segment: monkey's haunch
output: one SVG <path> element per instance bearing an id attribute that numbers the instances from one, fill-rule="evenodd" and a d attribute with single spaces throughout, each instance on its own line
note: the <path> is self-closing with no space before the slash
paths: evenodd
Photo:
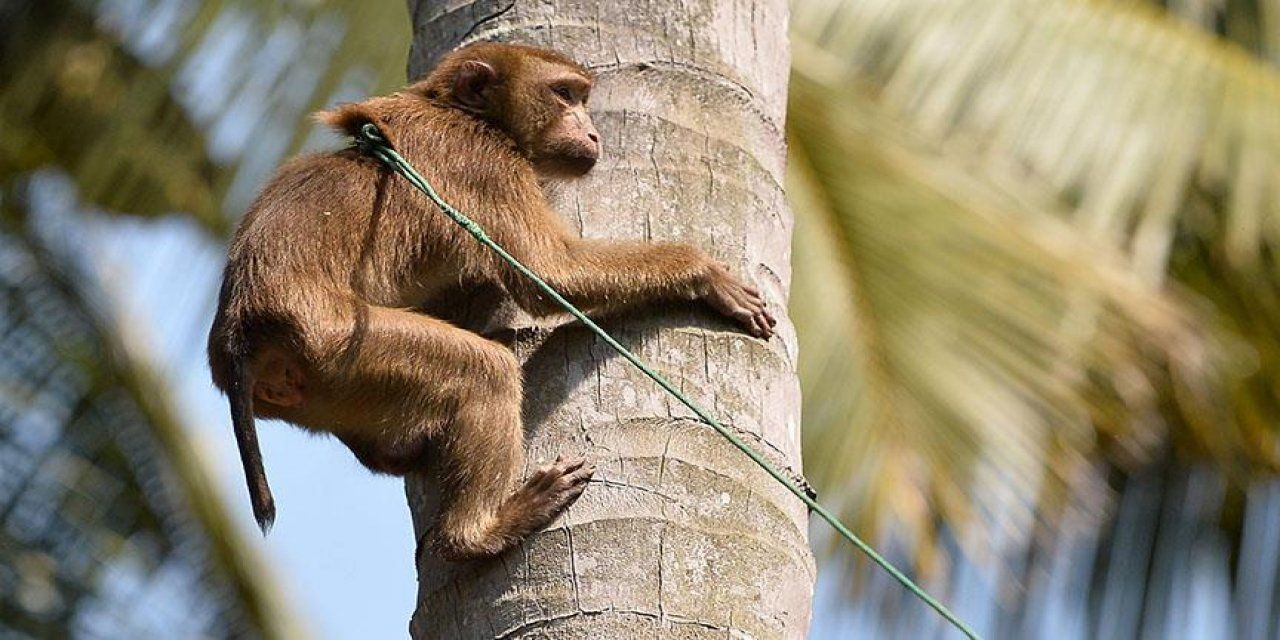
<path id="1" fill-rule="evenodd" d="M 444 214 L 532 282 L 558 305 L 578 320 L 613 349 L 724 437 L 833 527 L 836 532 L 863 552 L 917 597 L 927 604 L 968 637 L 976 640 L 979 636 L 946 607 L 926 592 L 854 533 L 834 515 L 818 503 L 812 489 L 802 478 L 797 482 L 789 478 L 766 458 L 620 343 L 537 274 L 488 236 L 481 226 L 446 202 L 412 165 L 396 152 L 374 123 L 367 122 L 360 127 L 355 139 L 358 147 L 386 164 L 428 197 Z"/>

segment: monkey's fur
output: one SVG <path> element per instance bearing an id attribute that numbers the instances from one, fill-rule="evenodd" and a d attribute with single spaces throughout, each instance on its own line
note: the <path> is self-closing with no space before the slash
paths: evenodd
<path id="1" fill-rule="evenodd" d="M 372 471 L 400 475 L 420 466 L 429 453 L 442 478 L 441 514 L 430 543 L 438 553 L 452 560 L 496 555 L 545 525 L 581 493 L 595 470 L 581 459 L 555 461 L 517 487 L 524 462 L 520 364 L 507 347 L 417 311 L 450 285 L 497 285 L 528 313 L 543 315 L 560 311 L 531 284 L 467 235 L 404 180 L 353 148 L 294 159 L 282 166 L 249 209 L 232 242 L 207 351 L 215 384 L 228 395 L 255 516 L 265 533 L 276 512 L 262 466 L 252 417 L 280 418 L 308 430 L 335 434 Z M 349 134 L 371 121 L 453 206 L 471 215 L 494 239 L 584 310 L 606 312 L 658 300 L 701 299 L 742 323 L 754 335 L 768 338 L 774 323 L 757 291 L 742 284 L 698 249 L 682 244 L 581 240 L 569 231 L 546 201 L 538 180 L 584 175 L 599 156 L 598 136 L 585 109 L 592 75 L 556 52 L 522 46 L 478 43 L 449 54 L 425 79 L 397 93 L 319 113 L 317 119 Z"/>

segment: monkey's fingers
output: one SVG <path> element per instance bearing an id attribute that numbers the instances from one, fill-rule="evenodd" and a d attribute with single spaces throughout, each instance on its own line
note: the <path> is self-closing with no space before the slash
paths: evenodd
<path id="1" fill-rule="evenodd" d="M 772 335 L 777 324 L 777 320 L 766 310 L 760 311 L 759 317 L 767 326 L 770 336 Z"/>
<path id="2" fill-rule="evenodd" d="M 752 295 L 750 290 L 745 290 L 739 303 L 750 317 L 742 321 L 752 335 L 766 339 L 771 338 L 776 321 L 766 309 L 766 302 L 757 294 Z"/>
<path id="3" fill-rule="evenodd" d="M 747 285 L 741 285 L 734 296 L 738 302 L 754 310 L 763 309 L 768 305 L 766 301 L 758 289 Z"/>
<path id="4" fill-rule="evenodd" d="M 767 339 L 773 335 L 773 329 L 777 323 L 776 319 L 772 315 L 767 309 L 767 303 L 758 293 L 750 295 L 745 306 L 751 311 L 752 315 L 751 322 L 754 335 Z"/>
<path id="5" fill-rule="evenodd" d="M 769 330 L 767 323 L 757 319 L 763 310 L 759 307 L 730 296 L 722 305 L 716 305 L 721 312 L 737 321 L 747 332 L 756 337 L 765 337 Z"/>
<path id="6" fill-rule="evenodd" d="M 750 335 L 760 338 L 766 338 L 771 335 L 771 331 L 766 322 L 761 318 L 759 313 L 745 308 L 732 315 L 743 327 Z"/>
<path id="7" fill-rule="evenodd" d="M 730 277 L 719 282 L 706 299 L 714 308 L 724 315 L 734 319 L 752 336 L 767 340 L 772 334 L 776 322 L 766 310 L 766 303 L 758 290 Z"/>
<path id="8" fill-rule="evenodd" d="M 753 332 L 756 336 L 767 340 L 773 335 L 773 326 L 769 323 L 770 317 L 765 311 L 760 311 L 752 315 L 752 319 L 754 331 Z"/>

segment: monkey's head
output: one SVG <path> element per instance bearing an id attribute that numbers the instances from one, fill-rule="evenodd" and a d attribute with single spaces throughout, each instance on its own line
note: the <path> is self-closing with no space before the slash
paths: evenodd
<path id="1" fill-rule="evenodd" d="M 592 84 L 592 75 L 576 62 L 554 51 L 522 45 L 490 43 L 478 43 L 460 49 L 446 56 L 418 87 L 433 101 L 466 112 L 495 126 L 507 133 L 540 174 L 546 177 L 572 177 L 584 175 L 593 167 L 600 154 L 599 135 L 588 114 L 587 103 Z"/>

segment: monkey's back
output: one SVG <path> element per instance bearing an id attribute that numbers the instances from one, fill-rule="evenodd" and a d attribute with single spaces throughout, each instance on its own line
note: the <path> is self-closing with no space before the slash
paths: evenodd
<path id="1" fill-rule="evenodd" d="M 210 364 L 218 384 L 234 351 L 247 357 L 257 345 L 238 343 L 245 334 L 267 339 L 299 343 L 312 315 L 336 313 L 335 305 L 351 304 L 364 288 L 376 295 L 384 289 L 363 276 L 375 269 L 370 261 L 386 266 L 376 250 L 378 227 L 374 208 L 379 174 L 376 161 L 351 150 L 297 157 L 283 164 L 263 188 L 239 224 L 231 242 L 209 345 Z"/>

